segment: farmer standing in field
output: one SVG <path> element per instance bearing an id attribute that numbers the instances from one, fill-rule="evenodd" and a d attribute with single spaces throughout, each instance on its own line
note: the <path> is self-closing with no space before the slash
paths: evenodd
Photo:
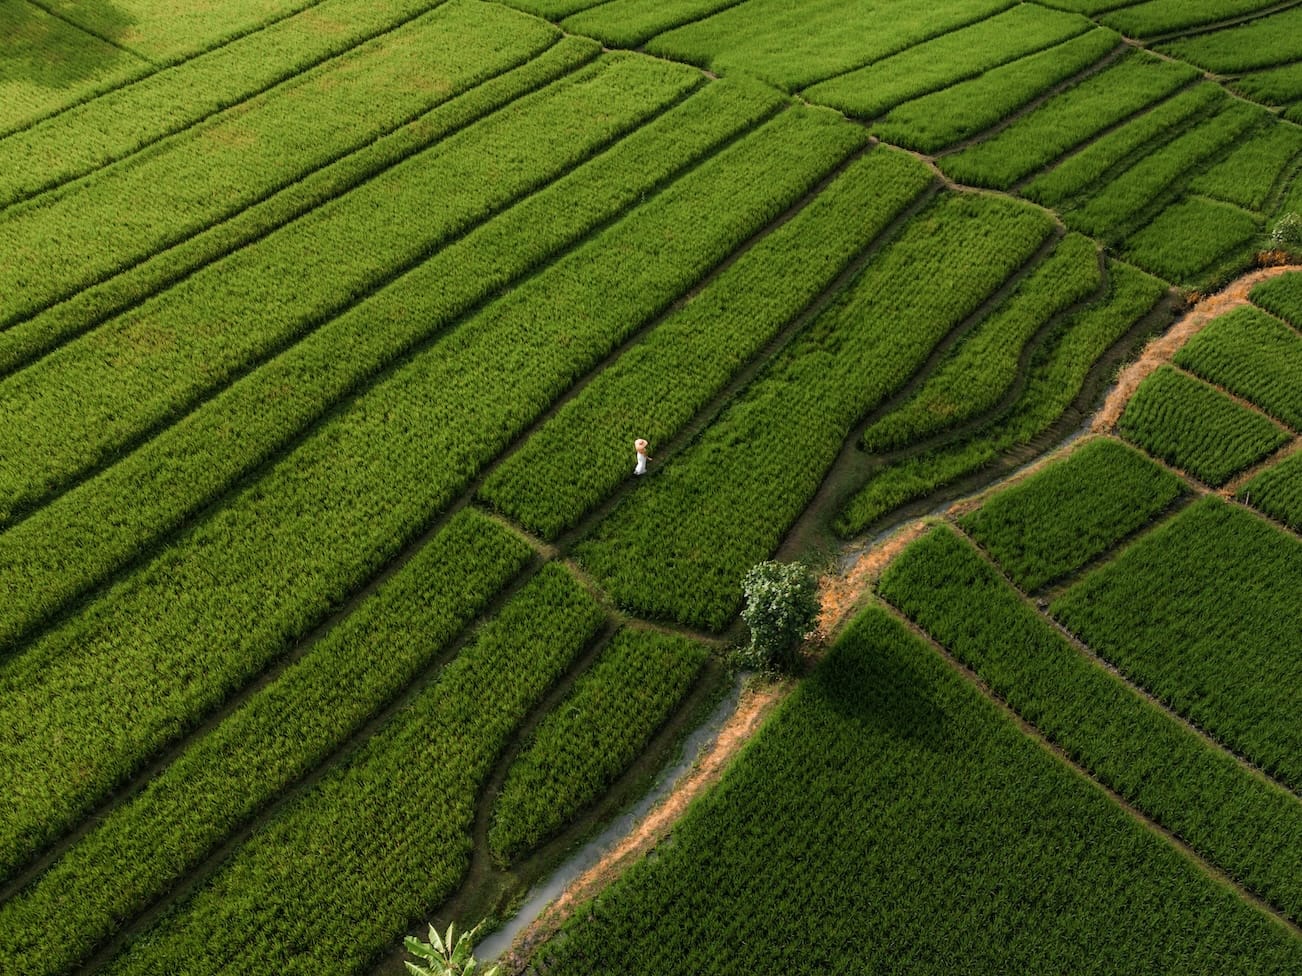
<path id="1" fill-rule="evenodd" d="M 648 441 L 642 438 L 635 439 L 636 464 L 634 472 L 635 476 L 640 476 L 646 473 L 646 468 L 649 458 L 647 454 Z"/>

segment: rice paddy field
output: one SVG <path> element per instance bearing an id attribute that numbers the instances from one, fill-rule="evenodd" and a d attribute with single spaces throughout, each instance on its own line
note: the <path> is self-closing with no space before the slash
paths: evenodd
<path id="1" fill-rule="evenodd" d="M 0 0 L 0 974 L 401 973 L 402 937 L 431 921 L 505 920 L 526 890 L 640 795 L 729 689 L 743 573 L 770 556 L 831 566 L 910 518 L 941 511 L 884 571 L 854 620 L 672 835 L 521 964 L 534 973 L 1299 973 L 1302 960 L 1302 270 L 1270 275 L 1145 375 L 1111 422 L 1057 450 L 1087 423 L 1119 368 L 1190 303 L 1263 264 L 1302 260 L 1270 232 L 1302 203 L 1302 6 L 1262 0 L 941 0 L 239 0 Z M 637 437 L 651 442 L 648 474 L 632 474 Z"/>

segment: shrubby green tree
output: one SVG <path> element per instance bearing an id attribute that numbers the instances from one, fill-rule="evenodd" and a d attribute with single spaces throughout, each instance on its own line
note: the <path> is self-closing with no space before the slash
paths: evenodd
<path id="1" fill-rule="evenodd" d="M 1302 244 L 1302 215 L 1294 211 L 1285 214 L 1277 221 L 1271 235 L 1272 242 L 1275 246 L 1285 248 L 1296 248 Z"/>
<path id="2" fill-rule="evenodd" d="M 749 646 L 740 656 L 744 664 L 762 671 L 793 672 L 799 662 L 798 649 L 801 641 L 814 627 L 819 609 L 815 577 L 808 567 L 800 563 L 784 564 L 766 560 L 754 566 L 743 578 L 742 587 L 745 603 L 741 614 L 750 629 L 751 639 Z"/>
<path id="3" fill-rule="evenodd" d="M 428 963 L 428 965 L 420 965 L 407 961 L 405 965 L 409 972 L 418 976 L 492 976 L 501 976 L 501 967 L 495 964 L 484 970 L 478 970 L 479 963 L 473 956 L 474 941 L 483 921 L 468 932 L 456 933 L 456 923 L 451 922 L 445 936 L 441 937 L 432 924 L 429 928 L 429 943 L 410 936 L 406 937 L 405 944 L 409 952 Z"/>

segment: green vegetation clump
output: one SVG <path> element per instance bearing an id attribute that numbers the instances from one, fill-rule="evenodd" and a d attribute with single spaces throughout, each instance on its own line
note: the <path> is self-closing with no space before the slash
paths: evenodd
<path id="1" fill-rule="evenodd" d="M 742 579 L 741 587 L 744 604 L 741 613 L 750 633 L 749 645 L 739 654 L 746 667 L 765 672 L 794 673 L 800 666 L 800 644 L 815 627 L 819 611 L 816 578 L 809 568 L 800 563 L 784 564 L 766 560 L 751 568 Z"/>

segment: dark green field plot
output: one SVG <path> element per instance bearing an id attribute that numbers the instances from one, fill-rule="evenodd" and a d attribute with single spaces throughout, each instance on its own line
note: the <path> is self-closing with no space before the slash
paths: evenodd
<path id="1" fill-rule="evenodd" d="M 1246 483 L 1239 491 L 1238 498 L 1282 522 L 1297 532 L 1302 533 L 1302 451 L 1291 455 L 1267 468 Z"/>
<path id="2" fill-rule="evenodd" d="M 542 956 L 541 967 L 552 976 L 627 974 L 631 976 L 868 972 L 953 973 L 956 959 L 970 972 L 1280 974 L 1302 966 L 1302 941 L 1213 880 L 1033 742 L 913 635 L 879 609 L 868 609 L 842 638 L 830 656 L 729 770 L 721 785 L 693 807 L 672 839 L 576 917 Z"/>
<path id="3" fill-rule="evenodd" d="M 1262 223 L 1258 217 L 1230 204 L 1195 196 L 1186 198 L 1163 210 L 1126 239 L 1122 248 L 1126 258 L 1174 282 L 1194 285 L 1226 261 L 1242 265 L 1241 257 L 1261 235 Z"/>
<path id="4" fill-rule="evenodd" d="M 1238 403 L 1212 387 L 1165 365 L 1153 373 L 1135 392 L 1118 423 L 1118 431 L 1131 442 L 1210 485 L 1219 486 L 1235 474 L 1270 454 L 1289 439 L 1289 435 L 1266 417 Z"/>
<path id="5" fill-rule="evenodd" d="M 1273 317 L 1253 308 L 1241 308 L 1215 319 L 1185 344 L 1175 356 L 1175 363 L 1251 402 L 1297 431 L 1302 431 L 1302 335 Z"/>
<path id="6" fill-rule="evenodd" d="M 1053 613 L 1091 646 L 1194 721 L 1295 788 L 1302 784 L 1302 690 L 1297 679 L 1302 663 L 1302 601 L 1297 600 L 1297 581 L 1302 573 L 1302 541 L 1236 506 L 1208 497 L 1126 550 L 1053 603 Z"/>
<path id="7" fill-rule="evenodd" d="M 1182 493 L 1184 483 L 1137 452 L 1110 438 L 1092 440 L 1037 474 L 1000 492 L 962 520 L 963 527 L 994 557 L 1023 590 L 1032 591 L 1083 566 L 1163 511 Z"/>
<path id="8" fill-rule="evenodd" d="M 1250 135 L 1221 161 L 1190 181 L 1190 189 L 1217 199 L 1259 212 L 1270 205 L 1272 195 L 1281 182 L 1293 174 L 1302 150 L 1302 128 L 1290 125 L 1269 125 Z"/>
<path id="9" fill-rule="evenodd" d="M 1288 321 L 1295 329 L 1302 330 L 1302 273 L 1294 272 L 1282 275 L 1257 285 L 1251 292 L 1251 301 Z"/>

